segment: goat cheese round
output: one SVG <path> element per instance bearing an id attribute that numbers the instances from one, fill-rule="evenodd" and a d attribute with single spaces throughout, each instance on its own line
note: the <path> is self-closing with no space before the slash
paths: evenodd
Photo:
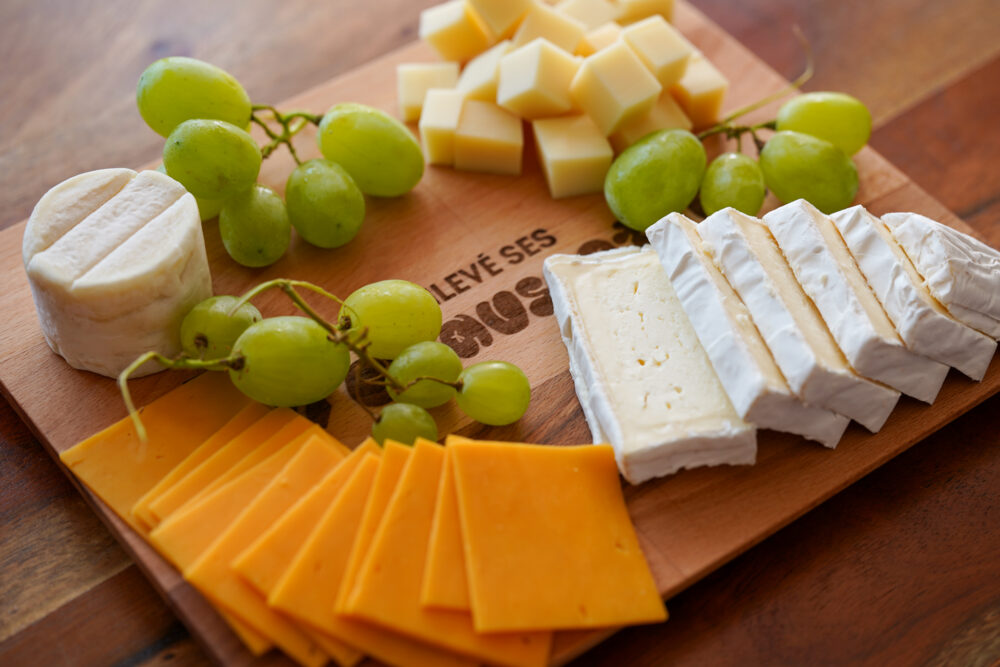
<path id="1" fill-rule="evenodd" d="M 170 357 L 181 352 L 179 329 L 184 315 L 196 304 L 211 295 L 211 280 L 196 199 L 172 178 L 155 171 L 136 172 L 129 169 L 106 169 L 79 174 L 53 187 L 37 203 L 26 225 L 22 248 L 23 259 L 44 336 L 50 347 L 73 367 L 114 378 L 143 352 L 154 351 Z M 161 367 L 147 363 L 136 375 L 150 374 Z"/>

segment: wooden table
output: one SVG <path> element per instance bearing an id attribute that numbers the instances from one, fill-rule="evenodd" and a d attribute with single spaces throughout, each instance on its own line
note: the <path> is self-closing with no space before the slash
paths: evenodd
<path id="1" fill-rule="evenodd" d="M 578 660 L 579 665 L 874 664 L 993 664 L 1000 656 L 1000 397 L 991 399 L 669 602 L 672 618 L 666 625 L 624 631 Z M 0 49 L 5 57 L 0 83 L 0 229 L 22 220 L 45 189 L 74 173 L 101 167 L 142 165 L 157 157 L 162 140 L 145 127 L 134 108 L 133 88 L 141 70 L 156 57 L 181 53 L 209 60 L 236 74 L 257 101 L 278 101 L 415 39 L 418 13 L 429 0 L 341 0 L 324 2 L 256 0 L 80 3 L 67 0 L 6 0 L 0 7 Z M 802 57 L 790 27 L 799 23 L 815 51 L 816 74 L 806 89 L 848 91 L 867 102 L 875 117 L 874 147 L 994 244 L 1000 246 L 1000 48 L 1000 5 L 993 0 L 867 2 L 771 0 L 697 0 L 693 3 L 789 79 L 799 72 Z M 6 403 L 0 400 L 0 665 L 204 664 L 206 657 Z"/>

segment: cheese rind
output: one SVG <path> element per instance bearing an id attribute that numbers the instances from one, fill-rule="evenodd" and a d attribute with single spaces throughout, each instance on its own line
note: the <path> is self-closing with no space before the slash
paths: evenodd
<path id="1" fill-rule="evenodd" d="M 996 351 L 997 342 L 955 319 L 931 294 L 910 260 L 885 225 L 860 205 L 833 214 L 831 218 L 837 227 L 873 291 L 905 343 L 916 352 L 953 367 L 975 380 L 982 379 Z"/>
<path id="2" fill-rule="evenodd" d="M 738 414 L 759 427 L 794 433 L 819 442 L 828 447 L 835 447 L 850 421 L 841 415 L 806 404 L 791 391 L 760 334 L 754 325 L 746 307 L 704 250 L 695 223 L 679 213 L 672 213 L 646 230 L 646 234 L 657 253 L 696 333 Z"/>
<path id="3" fill-rule="evenodd" d="M 858 376 L 850 367 L 815 307 L 803 291 L 766 226 L 754 219 L 729 207 L 711 215 L 698 225 L 698 232 L 713 260 L 742 299 L 792 390 L 808 403 L 854 419 L 876 433 L 885 422 L 899 398 L 898 392 Z"/>
<path id="4" fill-rule="evenodd" d="M 570 357 L 570 369 L 595 442 L 611 442 L 621 471 L 630 482 L 637 483 L 687 467 L 724 464 L 753 464 L 756 453 L 756 432 L 735 411 L 680 304 L 654 251 L 649 248 L 621 248 L 585 256 L 553 255 L 545 260 L 544 271 L 563 339 Z"/>
<path id="5" fill-rule="evenodd" d="M 948 372 L 947 366 L 915 353 L 904 346 L 893 325 L 871 290 L 833 222 L 808 202 L 800 199 L 770 212 L 762 219 L 776 240 L 801 287 L 812 300 L 847 359 L 859 374 L 884 383 L 901 392 L 931 404 L 941 387 Z"/>
<path id="6" fill-rule="evenodd" d="M 955 318 L 996 339 L 1000 339 L 1000 252 L 970 236 L 924 216 L 913 213 L 890 213 L 881 217 L 926 282 L 931 294 L 946 307 Z"/>

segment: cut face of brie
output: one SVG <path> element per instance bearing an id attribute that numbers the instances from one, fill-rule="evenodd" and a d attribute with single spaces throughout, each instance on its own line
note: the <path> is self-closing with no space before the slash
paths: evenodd
<path id="1" fill-rule="evenodd" d="M 907 346 L 918 353 L 955 368 L 974 380 L 982 380 L 998 346 L 995 341 L 953 318 L 931 294 L 910 260 L 885 225 L 860 205 L 836 213 L 831 217 L 868 283 Z"/>
<path id="2" fill-rule="evenodd" d="M 833 448 L 837 444 L 849 421 L 846 417 L 805 403 L 793 394 L 754 324 L 746 307 L 704 250 L 695 223 L 681 214 L 672 213 L 646 230 L 646 234 L 657 254 L 693 327 L 734 407 L 743 419 L 760 427 L 798 434 Z"/>
<path id="3" fill-rule="evenodd" d="M 949 367 L 907 349 L 869 286 L 832 221 L 808 202 L 800 199 L 770 212 L 763 218 L 802 288 L 812 300 L 848 361 L 859 374 L 884 383 L 906 394 L 931 404 L 944 382 Z"/>
<path id="4" fill-rule="evenodd" d="M 211 295 L 211 282 L 199 215 L 195 198 L 174 180 L 156 171 L 134 172 L 125 168 L 83 173 L 56 186 L 42 197 L 27 223 L 22 247 L 24 262 L 43 333 L 51 348 L 74 367 L 114 377 L 146 350 L 172 356 L 180 352 L 179 325 L 184 316 L 195 304 Z M 147 364 L 137 375 L 161 370 L 157 364 Z"/>
<path id="5" fill-rule="evenodd" d="M 607 440 L 613 445 L 621 472 L 632 484 L 694 466 L 754 463 L 756 452 L 756 429 L 741 419 L 733 407 L 680 304 L 654 250 L 647 248 L 624 248 L 586 256 L 554 255 L 545 260 L 544 272 L 553 298 L 555 312 L 570 359 L 570 370 L 596 443 Z"/>
<path id="6" fill-rule="evenodd" d="M 818 312 L 799 284 L 766 226 L 758 221 L 728 207 L 710 216 L 697 227 L 706 249 L 747 307 L 754 322 L 792 390 L 809 404 L 836 412 L 857 421 L 873 432 L 878 432 L 899 399 L 899 392 L 860 377 L 850 367 Z"/>
<path id="7" fill-rule="evenodd" d="M 946 307 L 955 318 L 996 339 L 1000 339 L 1000 252 L 969 236 L 924 216 L 913 213 L 892 213 L 882 216 L 882 220 L 889 228 L 895 238 L 924 279 L 931 294 Z"/>

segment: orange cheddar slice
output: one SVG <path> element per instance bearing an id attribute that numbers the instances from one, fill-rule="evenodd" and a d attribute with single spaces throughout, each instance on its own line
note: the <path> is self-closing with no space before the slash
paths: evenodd
<path id="1" fill-rule="evenodd" d="M 452 468 L 446 448 L 446 458 L 436 504 L 421 594 L 421 605 L 431 607 L 469 611 L 470 607 L 459 512 Z"/>
<path id="2" fill-rule="evenodd" d="M 349 455 L 308 493 L 304 496 L 230 564 L 233 569 L 265 597 L 269 595 L 319 521 L 325 511 L 334 501 L 360 461 L 368 454 L 379 456 L 382 450 L 370 437 Z"/>
<path id="3" fill-rule="evenodd" d="M 336 465 L 343 459 L 343 455 L 318 436 L 309 438 L 284 468 L 261 492 L 184 574 L 185 578 L 210 599 L 270 639 L 298 663 L 317 667 L 327 662 L 327 657 L 319 647 L 286 618 L 270 609 L 263 597 L 232 570 L 228 564 Z"/>
<path id="4" fill-rule="evenodd" d="M 418 440 L 362 565 L 354 589 L 347 599 L 346 609 L 349 615 L 475 659 L 499 665 L 522 666 L 542 666 L 546 664 L 552 637 L 552 632 L 496 634 L 488 635 L 476 633 L 470 613 L 424 608 L 420 603 L 423 574 L 439 484 L 445 457 L 444 448 L 427 440 Z"/>
<path id="5" fill-rule="evenodd" d="M 667 614 L 627 512 L 612 448 L 606 445 L 557 447 L 473 441 L 449 437 L 448 448 L 455 476 L 475 628 L 480 632 L 506 632 L 542 629 L 581 629 L 663 621 Z"/>
<path id="6" fill-rule="evenodd" d="M 235 466 L 239 462 L 277 433 L 286 425 L 299 418 L 294 411 L 287 409 L 276 409 L 268 412 L 246 429 L 223 445 L 218 451 L 208 457 L 171 488 L 149 504 L 149 511 L 155 525 L 161 522 L 187 503 L 201 494 L 209 485 Z"/>
<path id="7" fill-rule="evenodd" d="M 252 424 L 265 415 L 271 409 L 262 404 L 254 402 L 245 407 L 176 466 L 135 504 L 131 513 L 150 530 L 160 521 L 150 510 L 150 504 L 168 490 L 183 479 L 203 462 L 241 433 L 250 428 Z"/>
<path id="8" fill-rule="evenodd" d="M 225 373 L 206 372 L 175 389 L 141 409 L 140 414 L 148 436 L 147 443 L 140 443 L 130 418 L 125 418 L 62 453 L 59 458 L 79 479 L 120 517 L 143 535 L 147 532 L 131 513 L 132 506 L 180 462 L 249 403 L 250 399 L 235 389 Z"/>

